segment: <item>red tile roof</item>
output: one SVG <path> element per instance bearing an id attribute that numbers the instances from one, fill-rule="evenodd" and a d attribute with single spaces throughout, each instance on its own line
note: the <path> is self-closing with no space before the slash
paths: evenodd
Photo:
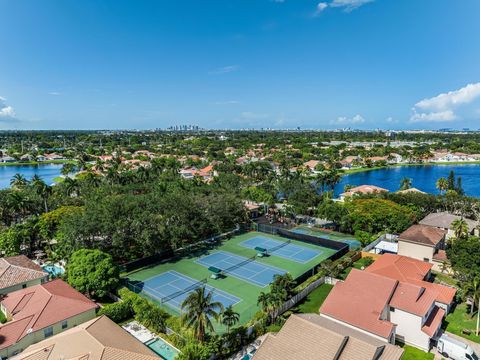
<path id="1" fill-rule="evenodd" d="M 96 304 L 74 289 L 62 280 L 55 280 L 44 284 L 34 286 L 10 293 L 2 300 L 2 304 L 13 319 L 12 321 L 0 326 L 0 338 L 4 339 L 0 345 L 0 349 L 5 348 L 17 342 L 29 333 L 37 331 L 92 309 L 98 308 Z"/>
<path id="2" fill-rule="evenodd" d="M 47 277 L 48 275 L 42 268 L 24 255 L 10 257 L 0 258 L 0 289 L 3 289 L 30 281 Z"/>
<path id="3" fill-rule="evenodd" d="M 377 186 L 371 185 L 360 185 L 362 186 L 355 187 L 346 192 L 341 195 L 346 196 L 351 196 L 355 194 L 373 194 L 377 193 L 388 192 L 388 190 Z"/>
<path id="4" fill-rule="evenodd" d="M 421 330 L 428 335 L 428 336 L 433 337 L 438 329 L 446 312 L 445 311 L 445 310 L 437 306 L 435 306 Z"/>
<path id="5" fill-rule="evenodd" d="M 430 309 L 435 302 L 436 292 L 426 288 L 407 283 L 400 282 L 395 291 L 390 301 L 390 306 L 422 317 L 427 314 Z"/>
<path id="6" fill-rule="evenodd" d="M 432 266 L 432 264 L 419 260 L 404 256 L 392 254 L 384 254 L 377 259 L 373 264 L 367 267 L 365 271 L 384 276 L 427 289 L 435 293 L 435 301 L 448 305 L 452 304 L 457 289 L 439 284 L 423 281 L 428 274 Z"/>
<path id="7" fill-rule="evenodd" d="M 345 281 L 337 283 L 330 293 L 320 309 L 320 313 L 364 330 L 382 337 L 388 338 L 394 329 L 394 324 L 386 320 L 381 319 L 381 315 L 388 303 L 398 283 L 396 280 L 359 270 L 353 269 Z"/>
<path id="8" fill-rule="evenodd" d="M 425 225 L 413 225 L 399 235 L 399 240 L 404 240 L 410 242 L 418 243 L 424 245 L 434 247 L 444 238 L 447 232 L 443 230 Z"/>

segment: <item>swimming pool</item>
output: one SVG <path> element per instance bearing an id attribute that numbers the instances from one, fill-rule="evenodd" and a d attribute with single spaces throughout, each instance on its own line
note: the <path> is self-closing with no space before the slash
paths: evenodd
<path id="1" fill-rule="evenodd" d="M 43 264 L 42 269 L 49 273 L 52 277 L 57 277 L 63 275 L 65 272 L 64 268 L 54 264 L 50 264 L 48 265 L 44 265 Z"/>
<path id="2" fill-rule="evenodd" d="M 171 360 L 175 359 L 179 352 L 179 350 L 169 344 L 161 338 L 158 337 L 144 344 L 147 346 L 162 358 L 162 359 L 167 360 Z"/>

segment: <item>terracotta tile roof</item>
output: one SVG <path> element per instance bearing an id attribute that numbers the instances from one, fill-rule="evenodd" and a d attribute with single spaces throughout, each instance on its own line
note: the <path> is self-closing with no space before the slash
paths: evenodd
<path id="1" fill-rule="evenodd" d="M 422 317 L 427 314 L 430 309 L 435 302 L 437 293 L 427 288 L 403 282 L 400 282 L 395 291 L 390 301 L 390 306 Z"/>
<path id="2" fill-rule="evenodd" d="M 341 195 L 346 196 L 351 196 L 355 194 L 372 194 L 384 192 L 388 192 L 388 190 L 377 186 L 371 185 L 360 185 L 362 186 L 355 187 L 346 192 Z"/>
<path id="3" fill-rule="evenodd" d="M 414 285 L 428 289 L 435 293 L 435 300 L 446 305 L 450 305 L 453 301 L 455 296 L 456 290 L 455 288 L 439 284 L 429 282 L 424 280 L 429 273 L 433 265 L 429 263 L 419 260 L 404 256 L 392 254 L 384 254 L 378 258 L 375 262 L 365 269 L 366 272 L 374 273 Z"/>
<path id="4" fill-rule="evenodd" d="M 428 336 L 433 337 L 438 329 L 442 322 L 442 320 L 445 315 L 445 310 L 437 306 L 435 306 L 421 330 L 428 335 Z"/>
<path id="5" fill-rule="evenodd" d="M 303 314 L 301 315 L 291 315 L 278 334 L 269 334 L 255 354 L 252 360 L 290 360 L 294 359 L 311 360 L 399 360 L 404 352 L 401 348 L 384 342 L 373 337 L 315 314 Z"/>
<path id="6" fill-rule="evenodd" d="M 354 326 L 387 339 L 392 332 L 394 326 L 391 322 L 381 319 L 381 315 L 388 303 L 399 281 L 390 278 L 367 272 L 353 269 L 348 276 L 345 282 L 338 282 L 334 287 L 320 309 L 320 313 Z"/>
<path id="7" fill-rule="evenodd" d="M 425 225 L 413 225 L 399 235 L 399 241 L 404 240 L 410 242 L 418 243 L 423 245 L 435 247 L 446 235 L 446 231 Z"/>
<path id="8" fill-rule="evenodd" d="M 433 265 L 429 263 L 408 257 L 394 254 L 385 254 L 378 257 L 376 261 L 366 268 L 365 271 L 389 277 L 397 280 L 404 281 L 411 279 L 423 280 L 429 273 Z"/>
<path id="9" fill-rule="evenodd" d="M 0 337 L 8 340 L 0 344 L 0 349 L 4 348 L 24 337 L 30 332 L 34 332 L 42 329 L 89 310 L 97 308 L 96 304 L 61 280 L 56 280 L 43 284 L 34 286 L 7 294 L 1 303 L 14 320 L 0 327 Z"/>
<path id="10" fill-rule="evenodd" d="M 442 261 L 447 261 L 448 259 L 447 255 L 445 250 L 439 250 L 438 252 L 433 255 L 433 259 L 437 261 L 444 262 Z"/>
<path id="11" fill-rule="evenodd" d="M 119 360 L 160 360 L 155 353 L 117 325 L 106 316 L 101 316 L 85 323 L 42 341 L 27 348 L 19 355 L 11 359 L 18 360 L 45 360 L 49 359 L 53 360 L 62 359 Z"/>
<path id="12" fill-rule="evenodd" d="M 0 289 L 4 289 L 12 286 L 30 281 L 47 277 L 49 275 L 42 268 L 24 255 L 10 257 L 0 258 Z"/>

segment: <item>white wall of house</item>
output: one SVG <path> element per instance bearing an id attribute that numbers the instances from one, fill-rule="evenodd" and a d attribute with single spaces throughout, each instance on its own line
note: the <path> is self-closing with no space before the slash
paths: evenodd
<path id="1" fill-rule="evenodd" d="M 398 340 L 405 343 L 419 348 L 425 351 L 429 351 L 430 337 L 421 330 L 423 323 L 422 317 L 409 313 L 399 309 L 392 309 L 390 311 L 390 321 L 397 325 L 396 336 Z"/>
<path id="2" fill-rule="evenodd" d="M 423 245 L 409 242 L 398 239 L 398 255 L 408 256 L 409 257 L 423 261 L 427 258 L 430 263 L 431 262 L 434 254 L 435 248 L 433 247 Z"/>
<path id="3" fill-rule="evenodd" d="M 0 356 L 3 360 L 3 358 L 10 357 L 19 353 L 25 349 L 29 346 L 39 342 L 45 339 L 45 333 L 43 328 L 24 337 L 17 343 L 7 348 L 0 350 Z M 60 333 L 90 320 L 96 317 L 96 309 L 90 309 L 90 310 L 67 319 L 66 326 L 67 327 L 63 328 L 63 321 L 57 323 L 52 326 L 53 331 L 52 336 Z"/>
<path id="4" fill-rule="evenodd" d="M 13 286 L 1 289 L 0 290 L 0 295 L 5 295 L 15 291 L 20 290 L 24 288 L 36 285 L 38 285 L 47 281 L 48 281 L 48 274 L 46 274 L 44 278 L 35 279 L 33 280 L 17 284 Z"/>

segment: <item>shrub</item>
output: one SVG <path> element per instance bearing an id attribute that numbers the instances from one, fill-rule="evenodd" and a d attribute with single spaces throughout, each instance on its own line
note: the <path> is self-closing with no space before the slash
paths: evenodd
<path id="1" fill-rule="evenodd" d="M 112 320 L 117 323 L 121 322 L 130 318 L 133 316 L 132 310 L 129 302 L 125 301 L 122 301 L 111 304 L 106 305 L 100 310 L 99 315 L 106 315 Z"/>

